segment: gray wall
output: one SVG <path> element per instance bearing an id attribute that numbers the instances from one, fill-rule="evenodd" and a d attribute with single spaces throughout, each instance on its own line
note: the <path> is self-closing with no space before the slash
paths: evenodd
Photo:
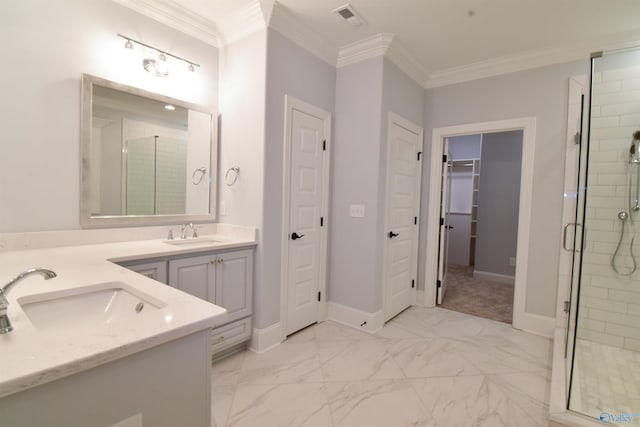
<path id="1" fill-rule="evenodd" d="M 509 258 L 516 256 L 520 186 L 520 180 L 523 131 L 518 131 L 483 134 L 479 188 L 477 235 L 475 257 L 475 270 L 509 276 L 515 276 L 515 267 L 509 266 Z"/>
<path id="2" fill-rule="evenodd" d="M 255 327 L 262 328 L 278 322 L 280 315 L 280 286 L 282 282 L 280 275 L 281 255 L 280 246 L 283 233 L 282 226 L 284 119 L 285 107 L 285 95 L 289 95 L 330 112 L 333 116 L 335 101 L 336 69 L 292 42 L 273 29 L 268 29 L 267 43 L 266 128 L 265 171 L 263 187 L 264 193 L 264 215 L 262 229 L 263 263 L 262 278 L 262 287 L 256 287 L 256 308 Z"/>
<path id="3" fill-rule="evenodd" d="M 330 230 L 331 241 L 330 252 L 329 298 L 334 302 L 372 313 L 382 309 L 382 264 L 384 249 L 384 226 L 388 120 L 389 112 L 393 112 L 421 126 L 424 113 L 423 89 L 386 58 L 378 57 L 337 69 L 335 140 L 333 149 L 332 204 Z M 365 204 L 365 218 L 353 218 L 348 215 L 350 204 Z"/>
<path id="4" fill-rule="evenodd" d="M 331 301 L 368 312 L 376 312 L 380 307 L 380 297 L 374 290 L 379 279 L 376 263 L 378 255 L 379 193 L 381 118 L 382 104 L 383 58 L 377 57 L 337 69 L 336 85 L 334 142 L 332 152 L 332 181 L 329 258 L 329 297 Z M 365 218 L 352 218 L 349 214 L 350 204 L 365 204 Z"/>
<path id="5" fill-rule="evenodd" d="M 566 124 L 568 93 L 568 77 L 587 73 L 589 64 L 586 60 L 562 64 L 426 90 L 425 95 L 425 117 L 426 133 L 425 152 L 429 153 L 431 149 L 431 133 L 433 128 L 471 123 L 533 116 L 537 118 L 532 211 L 529 252 L 526 303 L 525 308 L 527 312 L 554 317 L 557 284 L 559 244 L 561 228 L 562 193 L 564 173 Z M 423 223 L 426 219 L 429 169 L 429 163 L 425 162 L 423 173 L 423 194 L 421 215 Z M 420 260 L 424 260 L 424 243 L 426 239 L 426 227 L 421 228 L 421 251 Z M 424 283 L 424 263 L 421 263 L 420 282 Z"/>
<path id="6" fill-rule="evenodd" d="M 37 0 L 9 0 L 0 2 L 0 39 L 4 41 L 2 48 L 3 65 L 0 70 L 0 91 L 2 99 L 0 106 L 0 133 L 3 139 L 0 152 L 0 232 L 12 232 L 79 229 L 79 186 L 81 74 L 86 73 L 213 108 L 217 107 L 218 73 L 218 50 L 197 40 L 109 0 L 70 0 L 62 2 L 45 2 Z M 201 64 L 200 68 L 188 83 L 171 74 L 163 79 L 155 78 L 146 73 L 137 59 L 133 62 L 128 59 L 121 39 L 115 36 L 120 32 Z"/>
<path id="7" fill-rule="evenodd" d="M 457 160 L 478 159 L 481 155 L 481 148 L 482 134 L 476 134 L 474 135 L 470 135 L 458 136 L 449 138 L 449 151 L 452 160 Z"/>

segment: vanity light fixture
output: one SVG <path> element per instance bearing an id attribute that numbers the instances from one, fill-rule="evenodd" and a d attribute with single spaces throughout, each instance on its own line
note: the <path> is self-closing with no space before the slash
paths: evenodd
<path id="1" fill-rule="evenodd" d="M 151 56 L 146 56 L 143 60 L 143 67 L 146 71 L 155 73 L 156 76 L 163 77 L 168 76 L 169 72 L 168 57 L 173 59 L 186 65 L 188 71 L 193 72 L 201 66 L 196 63 L 163 51 L 144 43 L 118 33 L 117 37 L 124 39 L 125 43 L 124 45 L 125 49 L 134 49 L 134 44 L 151 50 Z"/>
<path id="2" fill-rule="evenodd" d="M 152 72 L 155 70 L 156 66 L 156 60 L 151 58 L 146 58 L 144 59 L 143 60 L 143 68 L 148 72 Z"/>

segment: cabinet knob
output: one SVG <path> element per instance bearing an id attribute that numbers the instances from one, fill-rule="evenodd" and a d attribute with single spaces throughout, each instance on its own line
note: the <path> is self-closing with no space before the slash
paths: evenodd
<path id="1" fill-rule="evenodd" d="M 219 261 L 216 259 L 212 259 L 210 262 L 210 264 L 215 264 Z"/>
<path id="2" fill-rule="evenodd" d="M 224 259 L 220 258 L 218 259 L 218 263 L 220 263 L 220 264 L 224 263 Z"/>

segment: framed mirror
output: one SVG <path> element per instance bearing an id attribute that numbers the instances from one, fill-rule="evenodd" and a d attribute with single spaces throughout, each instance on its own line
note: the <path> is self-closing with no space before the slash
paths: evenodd
<path id="1" fill-rule="evenodd" d="M 82 80 L 81 163 L 81 186 L 80 217 L 81 225 L 86 228 L 125 226 L 154 225 L 214 220 L 216 210 L 217 114 L 202 107 L 93 76 L 84 74 Z"/>

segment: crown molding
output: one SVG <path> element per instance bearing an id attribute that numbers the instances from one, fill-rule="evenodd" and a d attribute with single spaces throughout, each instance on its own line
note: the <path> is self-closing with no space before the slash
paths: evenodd
<path id="1" fill-rule="evenodd" d="M 491 77 L 551 65 L 582 59 L 587 59 L 590 54 L 581 49 L 554 48 L 550 50 L 539 50 L 526 52 L 519 54 L 501 57 L 437 71 L 430 74 L 424 86 L 427 89 Z"/>
<path id="2" fill-rule="evenodd" d="M 632 31 L 609 36 L 601 37 L 597 40 L 550 49 L 536 50 L 487 60 L 434 72 L 430 74 L 424 86 L 426 89 L 459 83 L 552 65 L 581 60 L 588 60 L 592 52 L 599 51 L 607 51 L 638 46 L 640 42 L 640 31 Z"/>
<path id="3" fill-rule="evenodd" d="M 201 17 L 172 1 L 160 0 L 113 0 L 121 5 L 195 38 L 214 47 L 220 47 L 220 43 L 216 27 L 214 23 Z"/>
<path id="4" fill-rule="evenodd" d="M 337 60 L 337 67 L 339 68 L 359 62 L 368 59 L 380 56 L 385 56 L 393 40 L 394 35 L 389 33 L 380 33 L 340 47 Z"/>
<path id="5" fill-rule="evenodd" d="M 294 43 L 298 45 L 331 66 L 336 67 L 338 55 L 338 48 L 329 43 L 326 39 L 311 29 L 306 25 L 290 10 L 277 1 L 273 6 L 269 22 L 269 27 L 277 31 Z"/>
<path id="6" fill-rule="evenodd" d="M 233 43 L 267 27 L 269 21 L 272 4 L 267 4 L 263 5 L 259 0 L 254 0 L 245 7 L 236 10 L 220 18 L 218 25 L 218 30 L 219 36 L 223 45 Z"/>
<path id="7" fill-rule="evenodd" d="M 339 68 L 371 58 L 382 56 L 386 57 L 396 65 L 413 80 L 423 87 L 424 87 L 427 81 L 427 74 L 422 66 L 411 54 L 404 46 L 400 44 L 393 34 L 387 33 L 380 33 L 375 35 L 344 46 L 340 48 L 338 57 L 337 66 Z"/>
<path id="8" fill-rule="evenodd" d="M 428 74 L 424 68 L 404 46 L 399 43 L 397 39 L 394 39 L 386 53 L 387 58 L 400 68 L 401 70 L 422 87 L 425 87 L 428 80 Z"/>

